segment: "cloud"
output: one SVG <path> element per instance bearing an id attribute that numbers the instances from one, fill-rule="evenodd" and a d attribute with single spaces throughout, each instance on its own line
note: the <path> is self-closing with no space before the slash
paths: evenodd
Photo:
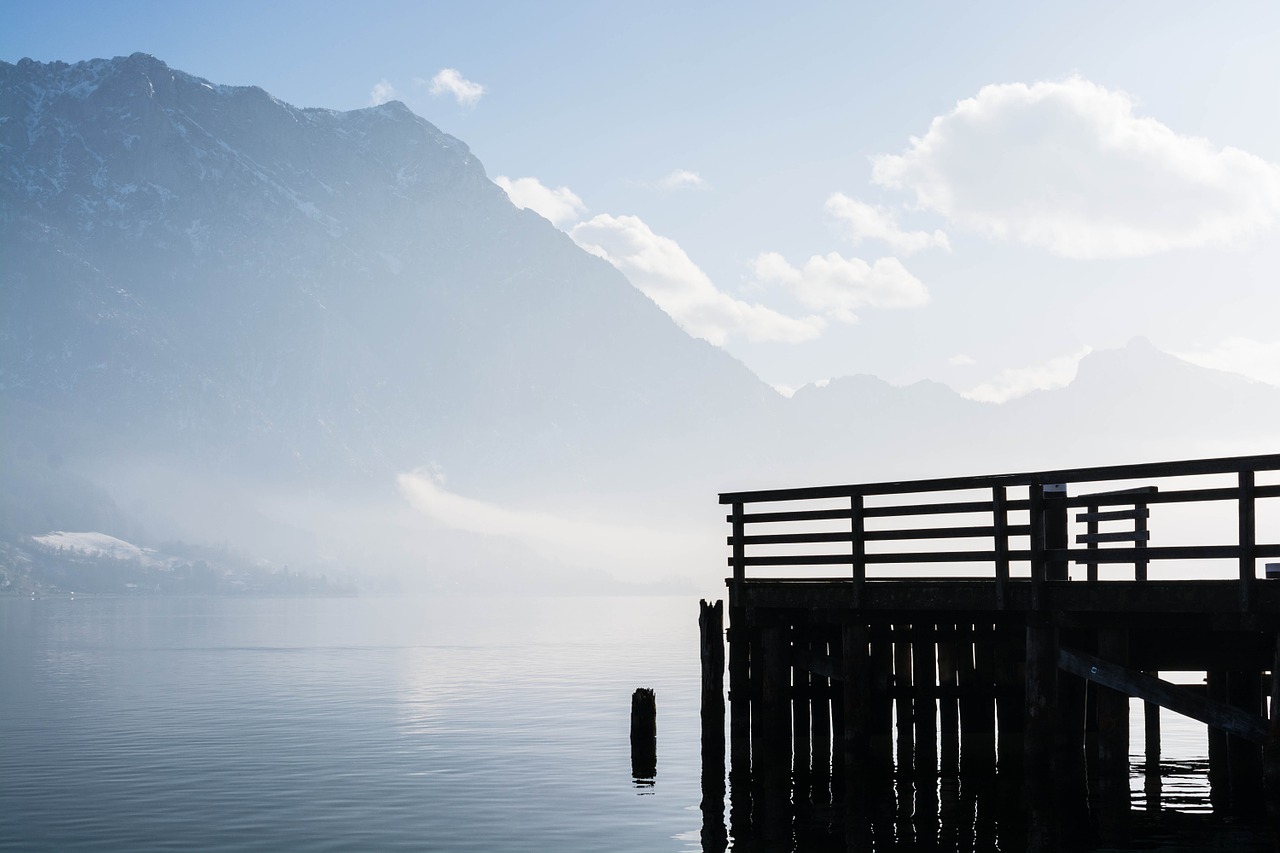
<path id="1" fill-rule="evenodd" d="M 952 356 L 948 360 L 948 364 L 955 367 L 962 367 L 973 366 L 978 362 L 972 357 L 964 353 L 960 353 Z"/>
<path id="2" fill-rule="evenodd" d="M 396 92 L 394 88 L 386 79 L 382 79 L 372 87 L 370 94 L 370 106 L 377 106 L 383 104 L 396 98 Z"/>
<path id="3" fill-rule="evenodd" d="M 456 69 L 450 68 L 443 68 L 429 81 L 419 81 L 428 84 L 430 93 L 434 96 L 445 94 L 452 95 L 460 106 L 474 106 L 485 93 L 485 86 L 468 80 Z"/>
<path id="4" fill-rule="evenodd" d="M 892 211 L 862 202 L 840 193 L 835 193 L 828 198 L 825 207 L 827 213 L 847 224 L 849 238 L 856 244 L 865 239 L 879 240 L 898 252 L 906 254 L 933 247 L 950 250 L 950 244 L 946 234 L 939 230 L 930 233 L 923 231 L 905 231 L 900 228 Z"/>
<path id="5" fill-rule="evenodd" d="M 794 267 L 779 253 L 760 254 L 752 264 L 755 277 L 765 285 L 780 285 L 790 290 L 804 306 L 843 323 L 857 323 L 855 311 L 865 307 L 900 308 L 920 306 L 929 303 L 929 295 L 923 284 L 906 270 L 896 258 L 882 258 L 871 264 L 857 258 L 845 259 L 837 253 L 812 256 L 801 269 Z"/>
<path id="6" fill-rule="evenodd" d="M 518 207 L 532 210 L 550 221 L 558 227 L 577 221 L 587 208 L 580 198 L 567 187 L 552 189 L 543 185 L 536 177 L 524 177 L 513 180 L 505 176 L 497 176 L 493 181 L 505 191 L 512 202 Z"/>
<path id="7" fill-rule="evenodd" d="M 1023 242 L 1068 258 L 1087 259 L 1145 256 L 1178 248 L 1238 246 L 1280 221 L 1280 167 L 1236 148 L 1216 148 L 1206 139 L 1180 135 L 1152 118 L 1135 115 L 1131 97 L 1075 77 L 1062 82 L 988 85 L 945 116 L 936 117 L 923 137 L 913 138 L 903 154 L 879 156 L 873 160 L 873 180 L 880 185 L 913 192 L 918 206 L 944 214 L 954 225 L 994 238 Z"/>
<path id="8" fill-rule="evenodd" d="M 701 176 L 694 172 L 682 169 L 676 169 L 659 180 L 657 185 L 659 189 L 670 192 L 688 189 L 706 189 L 709 185 Z"/>
<path id="9" fill-rule="evenodd" d="M 794 318 L 759 304 L 744 302 L 719 291 L 701 269 L 695 265 L 675 241 L 656 234 L 638 217 L 601 214 L 574 227 L 569 233 L 578 245 L 610 262 L 690 334 L 721 347 L 731 335 L 741 335 L 752 341 L 800 342 L 818 337 L 826 325 L 820 317 Z"/>
<path id="10" fill-rule="evenodd" d="M 1179 358 L 1201 366 L 1240 374 L 1259 381 L 1280 386 L 1280 341 L 1263 342 L 1241 337 L 1231 337 L 1210 348 L 1202 348 L 1192 351 L 1173 353 Z"/>
<path id="11" fill-rule="evenodd" d="M 1074 380 L 1081 360 L 1092 351 L 1092 347 L 1086 346 L 1076 353 L 1055 358 L 1042 364 L 1028 367 L 1005 369 L 994 379 L 962 393 L 965 398 L 981 402 L 1002 403 L 1038 390 L 1047 390 L 1065 387 Z"/>

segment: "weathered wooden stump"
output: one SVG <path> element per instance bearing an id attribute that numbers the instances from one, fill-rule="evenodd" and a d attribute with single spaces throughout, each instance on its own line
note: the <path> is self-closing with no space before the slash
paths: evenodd
<path id="1" fill-rule="evenodd" d="M 656 776 L 656 700 L 654 690 L 646 688 L 637 688 L 632 695 L 630 733 L 633 778 L 638 783 L 652 783 Z"/>

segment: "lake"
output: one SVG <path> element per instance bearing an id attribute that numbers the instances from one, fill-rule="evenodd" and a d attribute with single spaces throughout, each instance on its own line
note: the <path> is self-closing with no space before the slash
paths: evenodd
<path id="1" fill-rule="evenodd" d="M 805 778 L 784 782 L 788 811 L 766 838 L 729 803 L 702 802 L 697 601 L 685 598 L 244 598 L 0 598 L 0 851 L 358 850 L 503 851 L 700 851 L 704 830 L 719 821 L 740 832 L 730 843 L 739 850 L 848 849 L 1008 849 L 1015 839 L 973 796 L 967 778 L 898 784 L 895 811 L 879 818 L 888 828 L 871 835 L 845 825 L 825 786 Z M 1148 788 L 1135 762 L 1131 814 L 1124 833 L 1096 849 L 1272 851 L 1274 841 L 1261 816 L 1215 814 L 1207 783 L 1205 732 L 1165 715 L 1165 777 L 1156 808 L 1147 809 Z M 633 778 L 629 738 L 630 696 L 637 686 L 657 691 L 658 769 L 653 779 Z M 740 807 L 746 790 L 729 791 Z"/>

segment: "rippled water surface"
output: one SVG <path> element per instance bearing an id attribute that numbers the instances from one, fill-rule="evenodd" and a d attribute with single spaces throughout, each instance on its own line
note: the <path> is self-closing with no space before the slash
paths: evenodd
<path id="1" fill-rule="evenodd" d="M 703 849 L 696 599 L 473 599 L 0 598 L 0 851 L 324 850 L 531 851 L 682 851 Z M 812 764 L 780 779 L 740 777 L 723 807 L 716 796 L 707 801 L 711 824 L 725 817 L 734 850 L 1016 850 L 1028 847 L 1027 829 L 1004 830 L 1022 780 L 986 769 L 956 778 L 913 778 L 900 772 L 887 801 L 868 801 L 849 811 L 834 802 L 835 778 L 819 767 L 816 745 Z M 1277 850 L 1264 818 L 1215 814 L 1207 778 L 1205 730 L 1165 714 L 1163 777 L 1154 789 L 1137 755 L 1119 832 L 1112 813 L 1079 807 L 1095 850 Z M 633 780 L 629 738 L 630 696 L 638 686 L 657 690 L 658 760 L 655 780 Z M 1141 749 L 1141 711 L 1134 706 L 1134 744 Z M 708 835 L 722 851 L 724 822 Z"/>
<path id="2" fill-rule="evenodd" d="M 0 599 L 0 848 L 7 850 L 679 850 L 699 826 L 696 601 L 661 599 L 265 599 Z M 631 778 L 629 734 L 630 693 L 637 686 L 653 687 L 658 696 L 659 762 L 656 784 L 639 788 Z"/>

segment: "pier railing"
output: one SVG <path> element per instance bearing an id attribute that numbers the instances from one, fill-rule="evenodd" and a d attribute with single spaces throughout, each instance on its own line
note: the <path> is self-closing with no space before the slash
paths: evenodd
<path id="1" fill-rule="evenodd" d="M 1230 565 L 1239 581 L 1241 610 L 1250 610 L 1261 560 L 1280 557 L 1280 499 L 1280 482 L 1280 454 L 880 483 L 723 493 L 719 502 L 730 507 L 729 563 L 736 589 L 765 567 L 788 568 L 789 575 L 768 580 L 813 581 L 817 568 L 850 580 L 856 607 L 867 581 L 882 577 L 994 577 L 998 607 L 1004 607 L 1009 584 L 1016 579 L 1031 583 L 1031 607 L 1039 607 L 1046 583 L 1060 581 L 1146 580 L 1151 564 L 1179 565 L 1181 578 L 1207 564 Z M 1152 522 L 1152 507 L 1164 507 L 1163 526 Z M 1258 524 L 1260 504 L 1267 510 L 1262 535 Z M 810 574 L 796 573 L 796 567 L 809 567 Z"/>

